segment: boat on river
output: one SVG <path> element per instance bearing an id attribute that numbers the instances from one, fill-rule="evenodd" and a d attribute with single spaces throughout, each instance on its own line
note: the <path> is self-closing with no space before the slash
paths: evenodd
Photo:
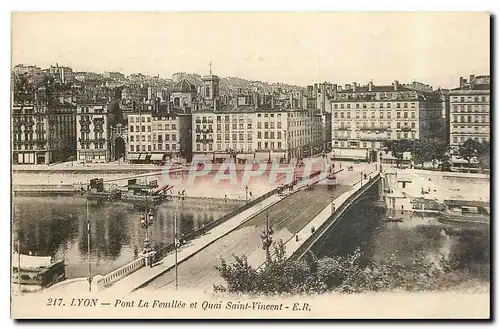
<path id="1" fill-rule="evenodd" d="M 13 286 L 20 286 L 21 290 L 31 292 L 38 291 L 51 286 L 61 281 L 65 280 L 65 265 L 64 260 L 53 261 L 52 257 L 48 256 L 36 256 L 21 254 L 14 252 L 12 256 L 12 270 L 13 276 L 12 280 Z"/>
<path id="2" fill-rule="evenodd" d="M 155 206 L 166 201 L 170 200 L 172 196 L 168 192 L 172 190 L 173 186 L 169 185 L 159 187 L 156 180 L 146 183 L 140 183 L 135 179 L 128 180 L 127 191 L 121 194 L 121 198 L 122 202 L 129 203 L 133 204 L 135 207 L 142 208 L 154 207 Z"/>
<path id="3" fill-rule="evenodd" d="M 445 201 L 446 208 L 441 213 L 439 220 L 440 222 L 450 224 L 458 224 L 470 226 L 486 225 L 490 225 L 490 216 L 489 207 L 484 206 L 484 204 L 480 202 L 476 202 L 461 200 L 453 200 L 453 202 L 449 201 Z"/>
<path id="4" fill-rule="evenodd" d="M 86 194 L 87 200 L 106 201 L 117 201 L 121 199 L 121 193 L 122 193 L 119 189 L 115 188 L 111 188 L 107 190 L 104 187 L 104 183 L 102 178 L 100 179 L 91 179 Z"/>

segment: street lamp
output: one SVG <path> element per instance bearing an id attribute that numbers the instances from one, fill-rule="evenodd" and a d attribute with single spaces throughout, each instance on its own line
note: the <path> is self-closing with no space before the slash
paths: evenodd
<path id="1" fill-rule="evenodd" d="M 271 258 L 269 249 L 273 242 L 272 237 L 274 233 L 273 229 L 270 227 L 269 222 L 269 215 L 270 214 L 266 213 L 266 227 L 261 234 L 262 244 L 263 249 L 266 251 L 266 261 L 269 262 Z"/>
<path id="2" fill-rule="evenodd" d="M 147 253 L 151 251 L 151 244 L 149 240 L 149 229 L 152 224 L 153 224 L 154 220 L 154 216 L 152 211 L 151 208 L 147 214 L 141 213 L 140 218 L 140 226 L 146 230 L 146 237 L 144 242 L 143 253 Z"/>
<path id="3" fill-rule="evenodd" d="M 246 198 L 245 199 L 247 204 L 248 200 L 248 186 L 245 187 Z"/>
<path id="4" fill-rule="evenodd" d="M 382 157 L 383 153 L 381 151 L 379 154 L 380 165 L 379 166 L 380 172 L 382 172 Z"/>

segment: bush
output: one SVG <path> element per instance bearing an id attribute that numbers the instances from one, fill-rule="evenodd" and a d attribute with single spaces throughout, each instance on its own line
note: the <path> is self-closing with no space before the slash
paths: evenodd
<path id="1" fill-rule="evenodd" d="M 371 262 L 363 267 L 360 262 L 362 255 L 359 248 L 349 256 L 326 257 L 319 260 L 312 256 L 309 262 L 303 261 L 287 261 L 284 244 L 280 243 L 275 246 L 275 257 L 264 266 L 258 269 L 252 268 L 247 262 L 246 257 L 240 257 L 234 256 L 235 260 L 234 264 L 229 264 L 223 259 L 217 268 L 221 276 L 226 281 L 226 286 L 214 286 L 216 292 L 242 293 L 259 295 L 264 294 L 317 294 L 332 291 L 342 293 L 378 292 L 399 290 L 414 291 L 426 291 L 442 289 L 459 284 L 460 280 L 450 283 L 450 273 L 456 274 L 458 263 L 454 257 L 442 257 L 432 261 L 426 260 L 424 253 L 418 251 L 413 258 L 413 264 L 407 265 L 397 260 L 394 254 L 388 255 L 380 262 Z M 464 277 L 455 275 L 451 277 Z"/>

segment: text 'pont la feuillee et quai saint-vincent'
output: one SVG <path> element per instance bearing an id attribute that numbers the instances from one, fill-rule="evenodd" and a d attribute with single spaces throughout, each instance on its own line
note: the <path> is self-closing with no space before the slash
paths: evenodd
<path id="1" fill-rule="evenodd" d="M 219 301 L 206 301 L 201 300 L 197 301 L 169 300 L 151 299 L 152 300 L 142 299 L 132 300 L 116 299 L 113 301 L 102 301 L 96 298 L 73 298 L 66 302 L 61 298 L 56 298 L 48 301 L 47 306 L 56 307 L 108 307 L 125 309 L 130 308 L 172 309 L 194 309 L 206 311 L 213 310 L 257 311 L 301 311 L 306 312 L 311 311 L 310 304 L 302 302 L 277 303 L 273 303 L 258 301 L 239 301 L 235 300 Z"/>

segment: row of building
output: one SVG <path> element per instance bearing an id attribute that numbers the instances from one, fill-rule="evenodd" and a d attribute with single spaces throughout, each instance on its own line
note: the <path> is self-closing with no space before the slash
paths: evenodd
<path id="1" fill-rule="evenodd" d="M 140 163 L 174 161 L 184 162 L 196 157 L 219 161 L 232 158 L 236 161 L 279 158 L 286 161 L 332 150 L 360 158 L 383 147 L 388 140 L 438 138 L 445 140 L 455 149 L 468 138 L 489 142 L 490 102 L 490 76 L 470 76 L 469 80 L 461 78 L 459 86 L 451 90 L 434 90 L 429 86 L 421 83 L 401 84 L 396 80 L 390 85 L 375 85 L 372 81 L 365 85 L 354 83 L 343 86 L 325 83 L 280 93 L 265 93 L 256 91 L 221 94 L 220 79 L 211 73 L 201 78 L 203 85 L 197 86 L 187 79 L 179 77 L 171 89 L 148 87 L 148 96 L 143 98 L 131 97 L 131 88 L 119 88 L 119 93 L 114 88 L 93 89 L 92 95 L 63 91 L 49 91 L 42 88 L 32 93 L 13 98 L 12 121 L 13 163 L 18 164 L 46 164 L 71 159 L 85 163 L 106 162 L 120 159 Z M 112 73 L 108 75 L 115 80 L 123 79 L 122 75 Z M 53 74 L 62 74 L 56 65 Z"/>

